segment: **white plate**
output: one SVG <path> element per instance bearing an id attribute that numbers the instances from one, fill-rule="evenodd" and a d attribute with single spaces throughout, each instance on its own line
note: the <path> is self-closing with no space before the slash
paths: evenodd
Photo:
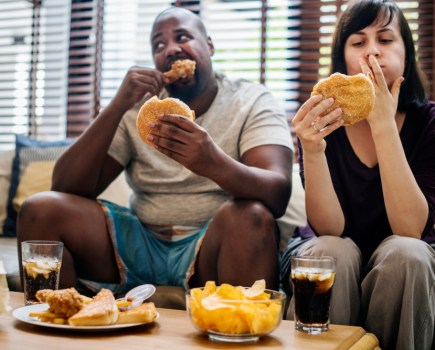
<path id="1" fill-rule="evenodd" d="M 45 303 L 43 304 L 37 304 L 26 306 L 13 310 L 12 315 L 17 319 L 23 322 L 39 326 L 68 330 L 93 331 L 106 331 L 119 329 L 137 326 L 146 324 L 148 323 L 138 323 L 118 324 L 103 326 L 75 326 L 45 322 L 40 321 L 37 317 L 29 317 L 29 313 L 36 311 L 44 311 L 48 309 L 49 305 Z M 156 320 L 159 316 L 158 312 Z"/>

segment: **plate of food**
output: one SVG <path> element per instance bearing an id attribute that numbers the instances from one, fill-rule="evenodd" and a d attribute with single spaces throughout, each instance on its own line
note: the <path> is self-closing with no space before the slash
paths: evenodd
<path id="1" fill-rule="evenodd" d="M 94 298 L 88 298 L 78 294 L 74 288 L 55 291 L 49 290 L 45 290 L 38 296 L 42 303 L 21 307 L 13 310 L 12 315 L 17 319 L 23 322 L 34 325 L 52 328 L 77 331 L 104 331 L 113 330 L 137 326 L 152 323 L 158 318 L 158 314 L 153 303 L 144 303 L 138 306 L 125 310 L 125 304 L 119 302 L 115 300 L 112 293 L 106 289 L 101 290 Z"/>

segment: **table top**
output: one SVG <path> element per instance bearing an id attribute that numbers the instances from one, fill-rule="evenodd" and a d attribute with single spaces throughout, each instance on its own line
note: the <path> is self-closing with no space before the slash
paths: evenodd
<path id="1" fill-rule="evenodd" d="M 231 343 L 212 341 L 195 329 L 185 311 L 157 308 L 160 316 L 154 323 L 135 327 L 99 332 L 66 331 L 61 329 L 55 329 L 28 324 L 15 319 L 11 312 L 0 315 L 0 346 L 2 350 L 23 349 L 35 349 L 39 347 L 44 350 L 59 349 L 91 349 L 95 350 L 102 349 L 106 350 L 117 349 L 144 349 L 167 348 L 175 346 L 177 350 L 190 349 L 245 349 L 249 348 L 268 349 L 314 349 L 318 350 L 335 349 L 349 349 L 368 335 L 362 327 L 331 325 L 329 331 L 319 335 L 310 335 L 296 331 L 294 327 L 294 322 L 284 320 L 274 332 L 267 336 L 261 338 L 258 342 L 246 344 Z M 23 293 L 11 292 L 11 305 L 13 309 L 24 306 Z M 359 349 L 375 349 L 371 344 L 369 347 L 359 347 Z"/>

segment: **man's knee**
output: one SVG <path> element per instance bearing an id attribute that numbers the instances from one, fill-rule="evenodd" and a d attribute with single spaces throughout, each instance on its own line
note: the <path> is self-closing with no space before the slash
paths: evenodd
<path id="1" fill-rule="evenodd" d="M 238 221 L 243 224 L 247 224 L 255 228 L 257 227 L 272 226 L 275 224 L 275 221 L 272 214 L 262 203 L 258 201 L 248 200 L 230 200 L 223 204 L 219 210 L 218 216 L 229 217 L 233 219 Z"/>
<path id="2" fill-rule="evenodd" d="M 242 238 L 252 243 L 256 241 L 270 240 L 271 234 L 276 235 L 278 231 L 275 220 L 272 214 L 261 202 L 248 200 L 229 200 L 220 207 L 213 220 L 215 224 L 216 224 L 223 229 L 222 233 L 227 233 L 233 237 L 236 236 L 240 239 Z M 237 236 L 233 234 L 237 232 Z"/>
<path id="3" fill-rule="evenodd" d="M 69 195 L 57 192 L 48 192 L 38 193 L 30 197 L 23 203 L 18 214 L 17 225 L 17 236 L 19 240 L 38 239 L 48 239 L 53 237 L 54 232 L 58 232 L 61 226 L 65 232 L 65 228 L 73 228 L 77 222 L 73 215 L 72 216 L 70 199 Z"/>
<path id="4" fill-rule="evenodd" d="M 56 215 L 61 209 L 62 205 L 62 201 L 59 196 L 56 192 L 42 192 L 34 195 L 26 199 L 22 205 L 19 212 L 18 218 L 19 222 L 37 222 L 42 221 L 49 220 L 52 215 Z"/>

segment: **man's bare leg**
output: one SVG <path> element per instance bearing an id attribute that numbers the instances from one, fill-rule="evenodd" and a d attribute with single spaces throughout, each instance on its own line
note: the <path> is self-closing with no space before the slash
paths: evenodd
<path id="1" fill-rule="evenodd" d="M 78 196 L 55 192 L 44 192 L 33 196 L 25 201 L 19 213 L 17 229 L 19 258 L 21 267 L 21 242 L 27 240 L 55 240 L 64 242 L 64 250 L 60 278 L 60 288 L 64 288 L 76 286 L 78 277 L 101 282 L 114 283 L 119 282 L 119 273 L 116 263 L 112 243 L 108 233 L 104 214 L 98 202 Z M 22 273 L 20 268 L 21 278 Z"/>
<path id="2" fill-rule="evenodd" d="M 195 272 L 190 282 L 191 286 L 203 286 L 207 280 L 215 280 L 217 284 L 226 283 L 237 285 L 250 286 L 256 280 L 264 278 L 268 289 L 279 289 L 279 268 L 278 239 L 279 235 L 275 220 L 271 214 L 261 203 L 247 200 L 237 200 L 224 203 L 216 213 L 208 229 L 199 253 L 195 268 Z"/>

